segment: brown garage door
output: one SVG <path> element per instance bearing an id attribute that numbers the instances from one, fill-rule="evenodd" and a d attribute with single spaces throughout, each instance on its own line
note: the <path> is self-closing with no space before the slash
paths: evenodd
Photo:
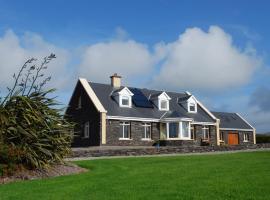
<path id="1" fill-rule="evenodd" d="M 234 133 L 230 132 L 228 135 L 228 144 L 232 145 L 236 145 L 239 144 L 239 140 L 238 133 Z"/>

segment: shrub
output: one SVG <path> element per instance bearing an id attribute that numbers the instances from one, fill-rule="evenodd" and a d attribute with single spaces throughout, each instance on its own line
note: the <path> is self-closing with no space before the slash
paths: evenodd
<path id="1" fill-rule="evenodd" d="M 270 135 L 265 135 L 259 134 L 261 135 L 257 134 L 256 137 L 256 143 L 270 143 Z"/>
<path id="2" fill-rule="evenodd" d="M 55 57 L 52 53 L 50 56 L 44 58 L 42 64 L 38 67 L 33 63 L 35 59 L 28 60 L 22 67 L 17 76 L 14 74 L 15 84 L 9 91 L 8 95 L 0 101 L 0 144 L 2 143 L 3 147 L 0 151 L 1 153 L 0 162 L 3 174 L 3 168 L 12 168 L 13 164 L 17 165 L 22 164 L 27 167 L 34 168 L 41 168 L 46 167 L 54 163 L 62 162 L 64 157 L 70 152 L 71 134 L 70 134 L 73 129 L 73 124 L 64 119 L 62 114 L 62 109 L 59 109 L 59 103 L 56 102 L 55 98 L 49 97 L 56 89 L 43 90 L 43 86 L 51 79 L 48 77 L 39 82 L 37 81 L 43 76 L 42 71 L 47 68 L 47 64 Z M 25 77 L 21 75 L 24 71 L 26 71 Z"/>

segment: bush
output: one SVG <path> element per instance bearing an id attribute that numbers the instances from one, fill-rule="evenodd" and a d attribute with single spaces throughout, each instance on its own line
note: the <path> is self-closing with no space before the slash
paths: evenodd
<path id="1" fill-rule="evenodd" d="M 43 63 L 38 67 L 32 63 L 35 59 L 28 60 L 21 69 L 17 76 L 14 74 L 15 81 L 14 85 L 5 98 L 0 99 L 0 143 L 2 147 L 0 150 L 1 156 L 0 154 L 1 173 L 3 174 L 6 170 L 13 169 L 12 165 L 19 165 L 21 164 L 29 168 L 42 168 L 47 167 L 52 164 L 62 162 L 64 157 L 70 152 L 71 136 L 71 132 L 73 129 L 74 125 L 63 118 L 62 109 L 58 109 L 59 105 L 55 100 L 55 98 L 49 97 L 56 89 L 43 90 L 43 86 L 50 80 L 50 77 L 45 78 L 40 82 L 36 82 L 45 75 L 40 72 L 47 68 L 47 64 L 56 56 L 52 55 L 45 57 Z M 24 71 L 26 71 L 25 77 L 21 75 Z M 29 63 L 32 65 L 28 67 Z"/>
<path id="2" fill-rule="evenodd" d="M 270 135 L 264 135 L 260 134 L 262 135 L 257 134 L 256 137 L 256 143 L 270 143 Z"/>

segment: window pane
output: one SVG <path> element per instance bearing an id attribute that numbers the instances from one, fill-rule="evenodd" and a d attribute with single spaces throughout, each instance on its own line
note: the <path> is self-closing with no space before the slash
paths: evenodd
<path id="1" fill-rule="evenodd" d="M 128 106 L 129 104 L 129 98 L 127 97 L 122 97 L 122 105 L 124 105 Z"/>
<path id="2" fill-rule="evenodd" d="M 166 139 L 167 137 L 167 132 L 166 123 L 161 123 L 160 130 L 160 139 Z"/>
<path id="3" fill-rule="evenodd" d="M 151 126 L 146 126 L 145 129 L 145 138 L 151 138 Z"/>
<path id="4" fill-rule="evenodd" d="M 182 137 L 189 137 L 189 122 L 182 122 Z"/>
<path id="5" fill-rule="evenodd" d="M 179 129 L 179 124 L 177 123 L 169 123 L 169 138 L 178 138 L 178 134 L 179 132 L 178 129 L 179 131 L 178 127 Z"/>
<path id="6" fill-rule="evenodd" d="M 163 100 L 161 102 L 161 109 L 167 109 L 167 101 Z"/>
<path id="7" fill-rule="evenodd" d="M 129 138 L 129 130 L 130 130 L 128 125 L 124 125 L 124 130 L 123 137 L 125 138 Z"/>
<path id="8" fill-rule="evenodd" d="M 194 112 L 195 110 L 195 105 L 194 104 L 190 104 L 190 111 Z"/>
<path id="9" fill-rule="evenodd" d="M 209 128 L 203 127 L 203 139 L 208 139 L 209 137 L 208 138 L 209 134 Z"/>

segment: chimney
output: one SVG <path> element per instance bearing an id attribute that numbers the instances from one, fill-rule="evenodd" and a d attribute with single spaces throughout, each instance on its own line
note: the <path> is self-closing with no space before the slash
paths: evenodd
<path id="1" fill-rule="evenodd" d="M 116 88 L 120 88 L 121 86 L 121 78 L 123 78 L 116 73 L 114 73 L 111 77 L 110 75 L 111 81 L 111 86 L 115 87 Z"/>

